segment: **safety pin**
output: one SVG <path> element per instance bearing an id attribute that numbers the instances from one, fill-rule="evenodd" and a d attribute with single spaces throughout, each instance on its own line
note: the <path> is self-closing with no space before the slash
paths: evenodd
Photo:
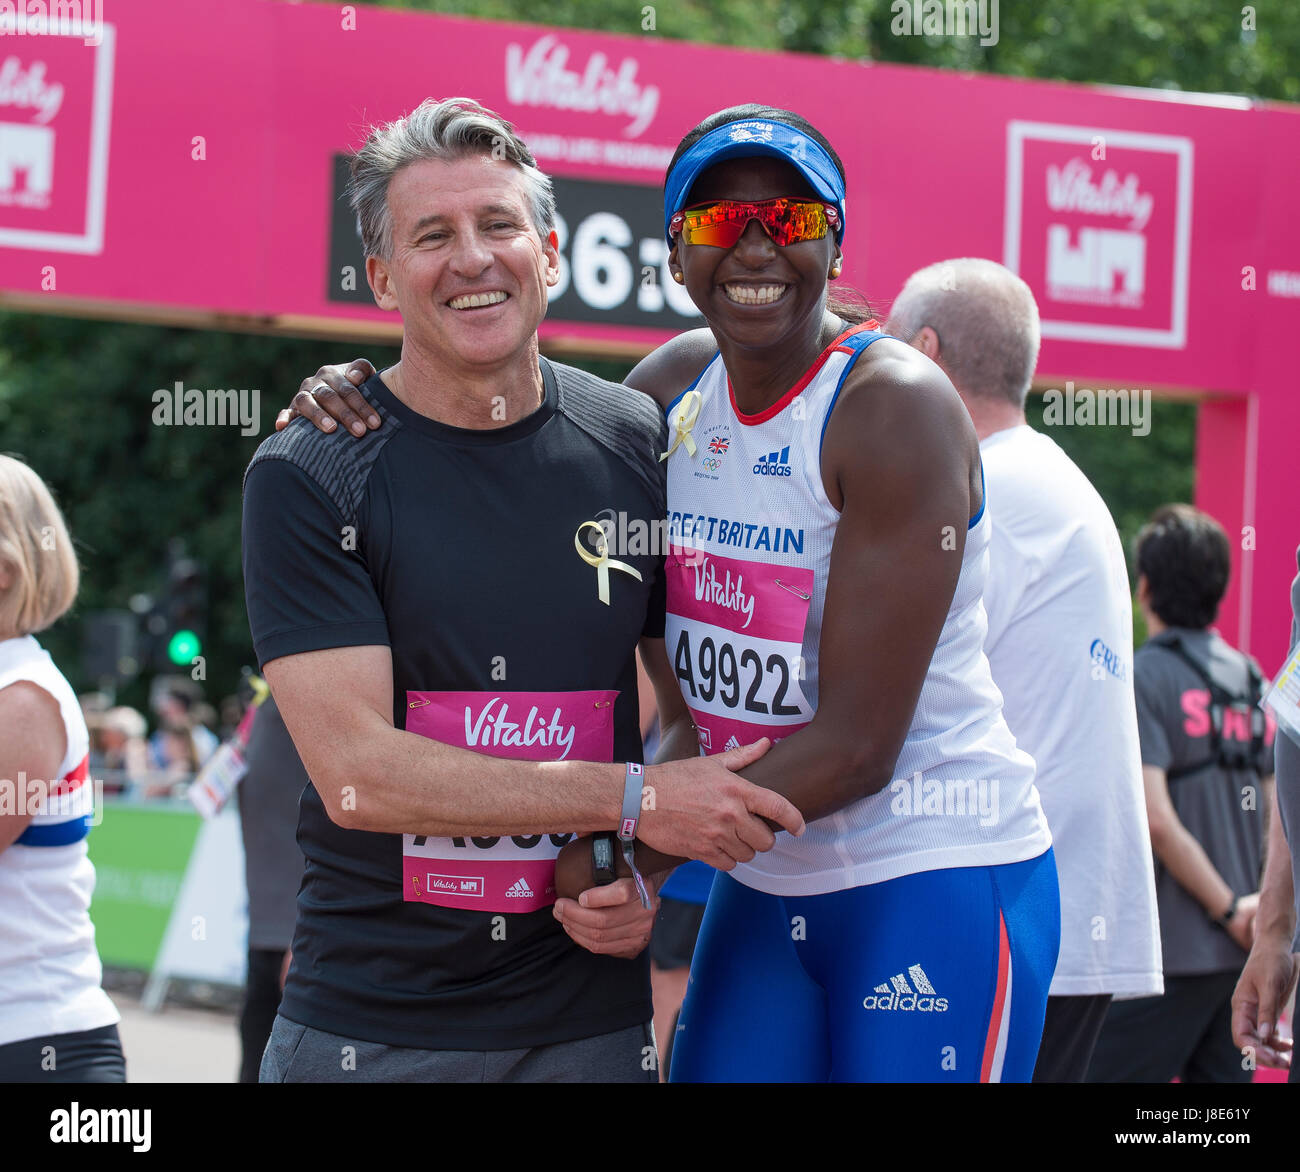
<path id="1" fill-rule="evenodd" d="M 809 601 L 812 596 L 802 591 L 797 588 L 786 584 L 778 578 L 773 580 L 777 586 L 795 595 L 805 601 Z"/>
<path id="2" fill-rule="evenodd" d="M 413 701 L 408 703 L 408 709 L 411 709 L 422 706 L 426 706 L 431 702 L 427 699 L 420 699 L 422 700 Z"/>

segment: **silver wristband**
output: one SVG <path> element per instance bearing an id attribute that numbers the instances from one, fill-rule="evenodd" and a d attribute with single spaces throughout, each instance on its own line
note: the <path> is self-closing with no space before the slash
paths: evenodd
<path id="1" fill-rule="evenodd" d="M 626 765 L 625 788 L 618 837 L 623 846 L 623 856 L 631 870 L 643 907 L 648 911 L 652 906 L 645 882 L 635 863 L 634 844 L 641 808 L 644 765 L 628 761 Z"/>

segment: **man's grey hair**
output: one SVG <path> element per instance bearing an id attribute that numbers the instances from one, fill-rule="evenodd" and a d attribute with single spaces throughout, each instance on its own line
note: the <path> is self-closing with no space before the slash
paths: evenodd
<path id="1" fill-rule="evenodd" d="M 912 274 L 894 303 L 887 328 L 894 336 L 910 343 L 924 326 L 929 326 L 939 338 L 939 360 L 959 392 L 976 397 L 1004 399 L 1022 408 L 1033 377 L 1041 341 L 1039 314 L 1031 289 L 1020 277 L 994 261 L 977 258 L 958 258 L 935 263 Z"/>
<path id="2" fill-rule="evenodd" d="M 392 251 L 392 224 L 387 201 L 388 186 L 393 176 L 405 166 L 425 159 L 452 160 L 481 154 L 513 163 L 523 171 L 528 189 L 532 224 L 544 241 L 555 226 L 555 201 L 551 179 L 538 168 L 535 158 L 509 122 L 472 99 L 457 97 L 441 100 L 427 99 L 403 118 L 372 128 L 363 147 L 352 157 L 346 194 L 357 217 L 364 255 L 389 259 Z"/>

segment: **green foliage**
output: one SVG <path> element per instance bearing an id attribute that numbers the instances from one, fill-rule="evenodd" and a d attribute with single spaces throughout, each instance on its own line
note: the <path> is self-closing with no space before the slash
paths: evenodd
<path id="1" fill-rule="evenodd" d="M 1177 501 L 1191 502 L 1194 495 L 1196 404 L 1185 400 L 1152 400 L 1149 434 L 1137 437 L 1124 427 L 1044 426 L 1042 396 L 1034 394 L 1025 407 L 1030 424 L 1049 435 L 1083 471 L 1108 505 L 1130 559 L 1136 534 L 1158 506 Z"/>
<path id="2" fill-rule="evenodd" d="M 78 690 L 95 685 L 80 674 L 80 616 L 98 609 L 125 609 L 132 595 L 162 591 L 169 539 L 179 536 L 208 573 L 209 627 L 204 646 L 208 697 L 215 701 L 235 690 L 241 666 L 254 664 L 244 606 L 240 560 L 241 484 L 244 467 L 305 375 L 339 354 L 339 348 L 322 342 L 0 313 L 0 448 L 24 459 L 45 479 L 64 511 L 82 567 L 82 585 L 75 609 L 40 638 Z M 238 426 L 155 426 L 154 391 L 172 388 L 178 379 L 188 388 L 259 389 L 261 421 L 258 435 L 242 436 Z M 123 694 L 127 701 L 143 706 L 146 685 L 142 681 Z M 377 362 L 394 360 L 394 351 L 372 346 L 367 355 Z"/>
<path id="3" fill-rule="evenodd" d="M 1134 587 L 1133 554 L 1136 535 L 1157 507 L 1168 503 L 1193 501 L 1195 482 L 1194 458 L 1197 409 L 1194 401 L 1168 399 L 1151 401 L 1150 434 L 1136 436 L 1124 427 L 1044 426 L 1043 396 L 1032 393 L 1025 407 L 1029 424 L 1050 436 L 1082 470 L 1105 501 L 1119 531 Z M 1140 645 L 1146 638 L 1145 624 L 1135 598 L 1133 604 L 1134 646 Z"/>
<path id="4" fill-rule="evenodd" d="M 554 0 L 541 10 L 530 0 L 384 0 L 383 6 L 501 20 L 529 22 L 767 50 L 781 50 L 1067 81 L 1242 94 L 1259 98 L 1300 101 L 1300 7 L 1289 0 L 1271 0 L 1251 6 L 1255 30 L 1244 29 L 1243 5 L 1215 0 L 1003 0 L 998 6 L 998 40 L 982 47 L 977 37 L 895 35 L 896 10 L 889 0 L 677 0 L 670 2 L 609 4 L 607 0 Z"/>

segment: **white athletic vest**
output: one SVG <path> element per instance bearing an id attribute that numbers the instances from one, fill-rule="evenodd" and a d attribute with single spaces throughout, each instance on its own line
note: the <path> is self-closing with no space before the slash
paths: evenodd
<path id="1" fill-rule="evenodd" d="M 689 424 L 695 452 L 677 442 L 668 461 L 669 534 L 674 548 L 667 559 L 667 649 L 707 753 L 769 736 L 778 741 L 809 724 L 817 708 L 819 648 L 828 568 L 839 515 L 825 494 L 820 468 L 822 437 L 844 378 L 860 352 L 882 335 L 860 326 L 838 337 L 796 386 L 759 416 L 738 414 L 720 355 L 667 410 L 671 441 Z M 784 895 L 821 894 L 939 868 L 1012 863 L 1036 857 L 1052 844 L 1034 785 L 1034 762 L 1014 744 L 982 649 L 987 623 L 981 596 L 988 565 L 989 515 L 983 507 L 968 528 L 959 580 L 890 786 L 809 826 L 798 840 L 782 831 L 773 849 L 734 869 L 733 876 L 757 890 Z M 888 672 L 888 664 L 865 664 L 864 670 Z"/>
<path id="2" fill-rule="evenodd" d="M 93 811 L 93 791 L 88 772 L 88 732 L 74 691 L 36 639 L 29 636 L 0 641 L 0 690 L 22 680 L 35 683 L 58 701 L 68 745 L 59 769 L 60 785 L 18 840 L 0 853 L 0 1045 L 38 1036 L 84 1031 L 118 1023 L 120 1015 L 101 987 L 102 970 L 88 911 L 96 877 L 84 842 Z M 26 793 L 17 795 L 26 805 Z"/>

